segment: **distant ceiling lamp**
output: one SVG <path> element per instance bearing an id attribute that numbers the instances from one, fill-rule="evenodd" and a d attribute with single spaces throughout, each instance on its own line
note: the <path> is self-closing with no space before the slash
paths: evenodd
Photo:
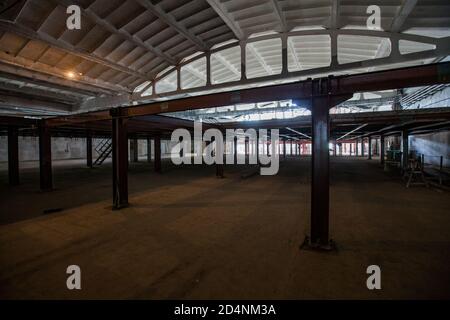
<path id="1" fill-rule="evenodd" d="M 75 73 L 71 71 L 67 72 L 66 71 L 66 76 L 70 79 L 74 79 L 75 77 Z"/>

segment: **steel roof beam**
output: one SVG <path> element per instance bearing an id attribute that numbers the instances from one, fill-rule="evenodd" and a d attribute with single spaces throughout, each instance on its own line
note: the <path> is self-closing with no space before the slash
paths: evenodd
<path id="1" fill-rule="evenodd" d="M 134 0 L 138 3 L 145 8 L 151 13 L 184 37 L 197 47 L 201 51 L 206 51 L 210 48 L 198 37 L 193 34 L 185 27 L 181 24 L 172 16 L 168 13 L 164 12 L 159 5 L 153 5 L 150 1 L 146 0 Z"/>
<path id="2" fill-rule="evenodd" d="M 230 29 L 233 32 L 237 39 L 242 40 L 246 38 L 245 34 L 239 25 L 233 18 L 226 8 L 224 4 L 219 0 L 206 0 L 208 3 L 225 23 Z"/>

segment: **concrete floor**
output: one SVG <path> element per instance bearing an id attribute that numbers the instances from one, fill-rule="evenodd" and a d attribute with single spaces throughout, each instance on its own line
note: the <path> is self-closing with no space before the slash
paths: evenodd
<path id="1" fill-rule="evenodd" d="M 83 167 L 76 161 L 55 165 L 54 176 L 56 191 L 39 193 L 38 172 L 33 168 L 21 170 L 21 186 L 11 188 L 6 186 L 7 176 L 5 171 L 0 172 L 0 298 L 140 298 L 243 299 L 362 298 L 405 299 L 450 298 L 450 198 L 447 192 L 419 187 L 406 189 L 398 176 L 384 172 L 375 160 L 332 158 L 331 197 L 331 233 L 338 246 L 338 252 L 326 253 L 299 250 L 299 245 L 309 231 L 310 159 L 290 159 L 282 164 L 278 176 L 256 176 L 246 179 L 240 179 L 241 167 L 226 168 L 226 179 L 216 179 L 213 167 L 170 167 L 161 175 L 152 172 L 147 163 L 131 164 L 129 177 L 131 207 L 118 211 L 111 211 L 111 169 L 109 165 L 92 170 Z M 382 290 L 370 291 L 366 288 L 366 267 L 372 264 L 380 265 L 382 273 Z M 80 265 L 82 272 L 82 290 L 66 290 L 66 267 L 72 264 Z M 45 209 L 63 209 L 59 213 L 43 214 Z"/>

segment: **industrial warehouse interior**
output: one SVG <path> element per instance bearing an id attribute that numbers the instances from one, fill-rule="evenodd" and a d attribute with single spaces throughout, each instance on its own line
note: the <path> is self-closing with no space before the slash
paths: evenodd
<path id="1" fill-rule="evenodd" d="M 71 0 L 0 0 L 0 300 L 84 299 L 209 300 L 345 300 L 450 299 L 450 2 L 446 0 Z"/>

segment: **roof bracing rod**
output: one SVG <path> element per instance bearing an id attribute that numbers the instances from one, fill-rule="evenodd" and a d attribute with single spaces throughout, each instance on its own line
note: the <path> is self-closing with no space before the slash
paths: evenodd
<path id="1" fill-rule="evenodd" d="M 365 124 L 361 125 L 345 134 L 340 137 L 336 139 L 336 141 L 340 140 L 353 133 L 359 130 L 368 125 L 366 122 Z"/>
<path id="2" fill-rule="evenodd" d="M 286 127 L 286 129 L 292 132 L 296 133 L 309 139 L 313 139 L 311 137 L 301 132 L 288 127 Z"/>

